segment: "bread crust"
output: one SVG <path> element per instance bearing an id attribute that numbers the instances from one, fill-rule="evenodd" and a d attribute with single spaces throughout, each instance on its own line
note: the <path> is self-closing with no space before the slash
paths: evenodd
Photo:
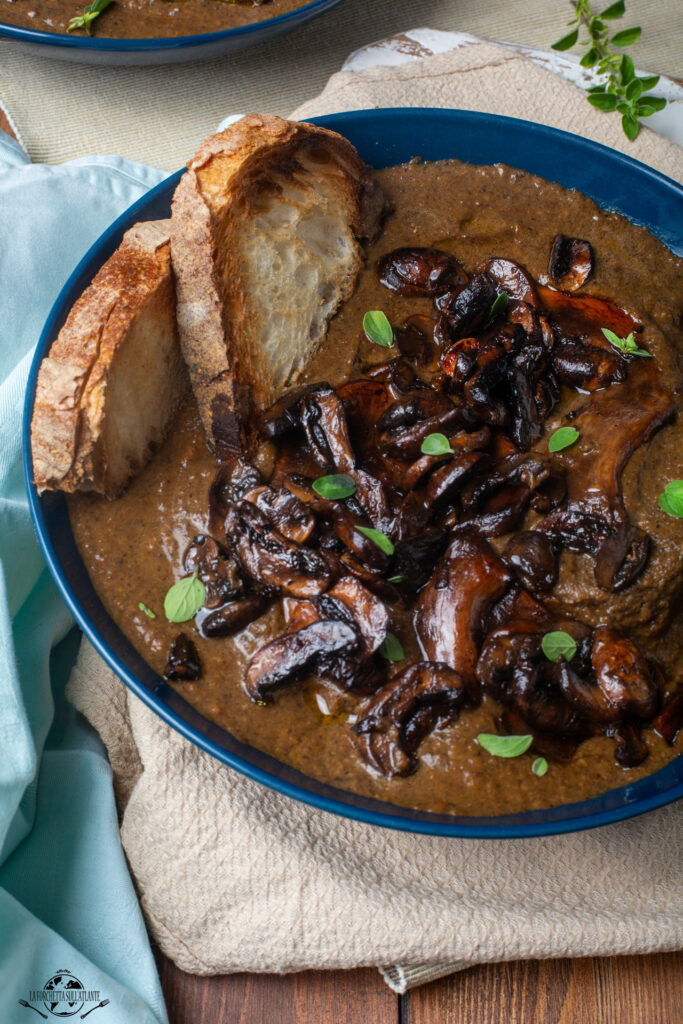
<path id="1" fill-rule="evenodd" d="M 245 454 L 250 444 L 246 429 L 250 404 L 260 409 L 274 400 L 273 384 L 264 370 L 250 320 L 250 308 L 258 282 L 247 279 L 239 248 L 246 222 L 263 202 L 277 198 L 290 181 L 295 189 L 302 173 L 313 180 L 309 169 L 301 166 L 302 158 L 318 167 L 334 191 L 340 209 L 357 242 L 376 233 L 384 204 L 379 188 L 353 146 L 340 135 L 318 126 L 252 113 L 225 131 L 206 140 L 199 148 L 179 184 L 173 200 L 171 231 L 172 261 L 177 284 L 179 335 L 192 386 L 211 448 L 220 460 Z M 339 285 L 339 302 L 350 295 L 362 263 L 362 251 L 358 245 L 353 269 Z M 310 355 L 317 346 L 318 337 L 311 346 Z"/>
<path id="2" fill-rule="evenodd" d="M 147 459 L 153 447 L 162 439 L 157 436 L 139 437 L 138 451 L 122 466 L 113 464 L 116 454 L 107 450 L 105 435 L 111 382 L 130 332 L 143 313 L 155 320 L 166 334 L 174 329 L 174 290 L 170 262 L 169 221 L 138 223 L 125 234 L 120 246 L 106 262 L 72 308 L 39 371 L 31 429 L 34 480 L 38 490 L 59 489 L 63 491 L 94 490 L 113 498 Z M 165 352 L 170 377 L 162 399 L 168 404 L 167 420 L 177 405 L 184 388 L 179 349 L 175 360 Z"/>

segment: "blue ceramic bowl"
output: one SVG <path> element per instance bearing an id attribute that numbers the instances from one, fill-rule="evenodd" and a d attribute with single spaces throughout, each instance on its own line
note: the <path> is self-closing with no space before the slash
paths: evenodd
<path id="1" fill-rule="evenodd" d="M 52 492 L 39 497 L 31 481 L 30 428 L 38 368 L 76 299 L 118 245 L 125 230 L 138 220 L 168 217 L 172 195 L 182 171 L 158 185 L 120 217 L 91 248 L 66 283 L 47 320 L 36 351 L 28 385 L 24 419 L 24 465 L 31 512 L 42 550 L 55 580 L 80 626 L 104 658 L 136 695 L 180 733 L 218 759 L 264 785 L 322 809 L 371 823 L 409 831 L 449 836 L 487 838 L 524 837 L 575 831 L 630 818 L 683 796 L 683 755 L 652 776 L 583 802 L 519 814 L 477 818 L 439 815 L 401 808 L 324 785 L 242 743 L 198 713 L 147 665 L 107 614 L 93 588 L 74 542 L 63 495 Z M 341 133 L 353 142 L 363 159 L 377 168 L 402 162 L 418 155 L 428 160 L 456 157 L 479 165 L 503 162 L 582 191 L 600 204 L 642 224 L 677 253 L 683 252 L 683 190 L 674 182 L 630 158 L 579 137 L 520 120 L 464 111 L 413 108 L 353 112 L 318 118 L 316 122 Z"/>
<path id="2" fill-rule="evenodd" d="M 341 0 L 314 0 L 298 9 L 248 25 L 220 31 L 189 36 L 164 38 L 116 39 L 44 32 L 0 22 L 0 37 L 22 44 L 25 50 L 35 55 L 84 63 L 112 65 L 154 65 L 186 62 L 234 53 L 257 43 L 264 43 L 308 21 L 341 2 Z"/>

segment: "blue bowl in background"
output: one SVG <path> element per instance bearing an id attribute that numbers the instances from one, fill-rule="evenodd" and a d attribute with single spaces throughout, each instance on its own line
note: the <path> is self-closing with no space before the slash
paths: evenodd
<path id="1" fill-rule="evenodd" d="M 21 43 L 24 49 L 34 55 L 83 63 L 114 65 L 155 65 L 186 62 L 220 56 L 236 52 L 258 43 L 264 43 L 309 21 L 341 2 L 341 0 L 314 0 L 298 9 L 248 25 L 197 35 L 162 38 L 121 39 L 92 36 L 80 36 L 29 29 L 0 22 L 0 38 Z"/>
<path id="2" fill-rule="evenodd" d="M 103 657 L 134 693 L 182 735 L 226 764 L 266 786 L 324 810 L 390 828 L 447 836 L 482 838 L 527 837 L 575 831 L 623 820 L 683 797 L 683 755 L 653 775 L 585 801 L 544 810 L 489 817 L 448 816 L 413 810 L 362 797 L 318 782 L 247 745 L 203 717 L 150 668 L 110 618 L 94 590 L 74 542 L 64 498 L 59 492 L 38 495 L 32 482 L 30 427 L 39 365 L 66 318 L 70 307 L 119 243 L 124 232 L 137 221 L 168 217 L 173 193 L 182 172 L 175 173 L 151 191 L 114 222 L 83 258 L 61 291 L 41 334 L 28 382 L 23 425 L 24 466 L 31 513 L 44 556 L 60 590 L 81 628 Z M 316 118 L 315 122 L 347 136 L 367 163 L 377 168 L 407 161 L 416 156 L 431 160 L 455 157 L 476 164 L 506 163 L 583 192 L 604 207 L 617 212 L 646 227 L 677 254 L 683 254 L 683 189 L 673 181 L 620 153 L 561 131 L 519 120 L 467 111 L 411 108 L 351 112 Z"/>

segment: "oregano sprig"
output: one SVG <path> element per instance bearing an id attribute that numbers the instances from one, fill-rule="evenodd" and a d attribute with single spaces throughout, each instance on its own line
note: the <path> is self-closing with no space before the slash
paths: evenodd
<path id="1" fill-rule="evenodd" d="M 583 67 L 592 68 L 606 77 L 605 81 L 589 89 L 588 101 L 597 109 L 604 112 L 616 111 L 621 114 L 623 132 L 632 142 L 640 132 L 638 119 L 649 116 L 663 109 L 667 103 L 666 99 L 645 93 L 657 85 L 660 76 L 637 76 L 632 58 L 626 54 L 617 52 L 630 46 L 640 38 L 642 31 L 640 27 L 627 28 L 610 35 L 611 27 L 605 23 L 621 18 L 625 13 L 626 6 L 624 0 L 617 0 L 598 15 L 592 13 L 590 0 L 576 0 L 575 7 L 576 15 L 567 25 L 576 27 L 552 45 L 554 50 L 565 51 L 577 44 L 588 48 L 580 62 Z M 585 28 L 589 38 L 579 41 L 580 30 Z"/>
<path id="2" fill-rule="evenodd" d="M 82 14 L 71 18 L 67 28 L 67 34 L 78 29 L 84 29 L 88 35 L 91 35 L 91 22 L 99 16 L 110 4 L 113 0 L 95 0 L 85 6 Z"/>

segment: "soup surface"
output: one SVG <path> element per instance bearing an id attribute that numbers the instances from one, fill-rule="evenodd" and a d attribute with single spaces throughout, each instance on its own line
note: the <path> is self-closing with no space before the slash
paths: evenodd
<path id="1" fill-rule="evenodd" d="M 303 6 L 312 0 L 265 0 L 259 4 L 249 0 L 114 0 L 90 25 L 91 35 L 102 38 L 145 38 L 182 36 L 216 32 L 270 19 Z M 0 20 L 13 25 L 47 32 L 66 33 L 71 19 L 82 14 L 84 5 L 70 0 L 0 0 Z M 85 34 L 81 28 L 76 34 Z"/>
<path id="2" fill-rule="evenodd" d="M 365 339 L 361 325 L 366 310 L 383 309 L 393 325 L 413 314 L 432 312 L 429 300 L 401 297 L 378 284 L 377 258 L 401 245 L 434 245 L 452 252 L 469 271 L 494 254 L 523 263 L 537 281 L 546 282 L 549 249 L 557 233 L 589 240 L 595 253 L 595 272 L 580 293 L 607 296 L 636 314 L 645 327 L 640 338 L 654 356 L 667 388 L 680 395 L 680 262 L 645 230 L 601 209 L 581 194 L 504 166 L 477 167 L 446 160 L 429 164 L 415 162 L 377 172 L 394 208 L 379 239 L 371 247 L 354 295 L 331 322 L 328 335 L 306 374 L 307 381 L 328 381 L 333 387 L 362 374 L 369 365 L 386 361 L 387 353 Z M 532 773 L 533 753 L 514 758 L 492 757 L 475 740 L 479 733 L 495 733 L 500 706 L 488 696 L 478 708 L 464 709 L 455 723 L 437 728 L 421 743 L 418 768 L 411 776 L 387 778 L 370 768 L 361 756 L 351 725 L 362 717 L 367 700 L 314 678 L 282 688 L 268 706 L 255 705 L 244 689 L 245 669 L 256 650 L 284 629 L 279 603 L 236 637 L 206 639 L 191 621 L 180 627 L 195 642 L 203 669 L 198 681 L 173 684 L 192 705 L 240 739 L 314 777 L 344 789 L 400 805 L 444 813 L 486 815 L 541 808 L 588 798 L 656 771 L 682 750 L 680 738 L 671 748 L 652 729 L 644 732 L 650 756 L 636 768 L 624 769 L 614 761 L 614 740 L 600 734 L 583 742 L 569 762 L 552 761 L 543 778 Z M 162 674 L 179 627 L 164 620 L 163 599 L 173 582 L 185 575 L 182 556 L 193 537 L 208 530 L 208 490 L 216 472 L 193 402 L 189 400 L 164 446 L 121 498 L 111 502 L 86 493 L 68 498 L 76 542 L 107 610 L 154 669 Z M 682 477 L 683 431 L 677 416 L 631 457 L 623 476 L 624 497 L 631 519 L 650 534 L 653 547 L 644 573 L 624 592 L 607 592 L 596 587 L 591 556 L 563 551 L 558 582 L 546 604 L 592 626 L 607 624 L 621 628 L 660 663 L 668 685 L 680 680 L 683 670 L 683 632 L 680 628 L 683 588 L 683 522 L 661 511 L 656 499 L 670 480 Z M 405 664 L 421 657 L 409 617 L 391 621 L 405 649 Z M 565 393 L 534 448 L 543 452 L 573 397 Z M 140 601 L 157 615 L 153 620 L 139 609 Z M 492 541 L 498 551 L 504 538 Z"/>

